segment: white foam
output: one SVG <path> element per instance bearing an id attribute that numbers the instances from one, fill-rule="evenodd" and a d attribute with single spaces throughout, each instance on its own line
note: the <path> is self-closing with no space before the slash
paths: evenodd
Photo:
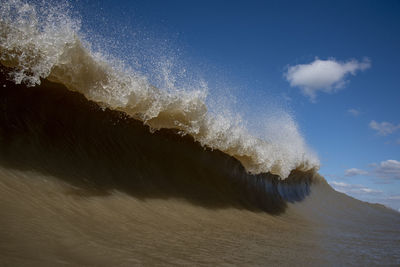
<path id="1" fill-rule="evenodd" d="M 155 130 L 162 128 L 176 128 L 183 134 L 190 134 L 203 145 L 214 149 L 218 149 L 240 160 L 246 169 L 252 173 L 270 172 L 285 178 L 295 169 L 304 170 L 317 169 L 319 165 L 318 159 L 307 147 L 293 118 L 283 111 L 279 116 L 266 115 L 257 118 L 265 127 L 262 138 L 252 135 L 242 122 L 239 115 L 229 116 L 230 112 L 208 112 L 206 101 L 208 89 L 206 82 L 200 81 L 185 90 L 176 85 L 175 77 L 169 72 L 170 64 L 161 64 L 159 68 L 165 88 L 159 89 L 151 85 L 146 76 L 116 61 L 106 60 L 104 55 L 90 51 L 90 44 L 85 42 L 80 33 L 80 22 L 69 15 L 67 4 L 54 6 L 47 4 L 40 6 L 26 3 L 20 0 L 10 0 L 2 4 L 0 11 L 0 50 L 1 54 L 0 59 L 3 65 L 15 68 L 12 77 L 16 83 L 24 83 L 30 86 L 40 84 L 40 79 L 44 78 L 64 84 L 68 89 L 82 93 L 87 99 L 95 101 L 105 107 L 122 111 L 135 118 L 141 120 Z M 216 110 L 227 110 L 221 107 Z"/>

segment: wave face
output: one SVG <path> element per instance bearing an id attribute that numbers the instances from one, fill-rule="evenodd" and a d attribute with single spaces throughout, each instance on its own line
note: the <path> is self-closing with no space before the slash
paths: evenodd
<path id="1" fill-rule="evenodd" d="M 247 172 L 239 161 L 219 151 L 203 147 L 190 136 L 181 136 L 177 130 L 162 129 L 152 134 L 149 127 L 121 112 L 102 108 L 95 103 L 87 101 L 82 95 L 67 90 L 65 86 L 45 80 L 38 86 L 30 88 L 23 85 L 16 85 L 11 81 L 7 81 L 7 74 L 11 70 L 1 69 L 1 80 L 3 87 L 0 94 L 0 104 L 2 108 L 0 142 L 2 149 L 0 153 L 2 161 L 5 165 L 15 169 L 27 168 L 50 174 L 64 179 L 73 184 L 85 188 L 85 183 L 97 193 L 106 194 L 113 190 L 134 190 L 135 195 L 141 197 L 158 195 L 167 197 L 170 195 L 192 201 L 216 202 L 220 205 L 229 204 L 238 204 L 274 213 L 283 212 L 286 207 L 286 201 L 292 202 L 301 200 L 309 194 L 311 182 L 317 180 L 315 172 L 307 172 L 293 171 L 283 182 L 279 176 L 268 173 L 255 175 Z M 222 192 L 225 199 L 218 201 Z"/>
<path id="2" fill-rule="evenodd" d="M 39 265 L 44 266 L 103 266 L 252 265 L 263 266 L 267 264 L 288 266 L 307 265 L 399 265 L 400 214 L 381 206 L 361 202 L 333 190 L 318 173 L 318 160 L 307 147 L 290 115 L 282 115 L 277 122 L 271 121 L 269 135 L 259 139 L 240 123 L 228 118 L 222 113 L 210 112 L 207 104 L 207 86 L 202 82 L 191 88 L 182 88 L 167 79 L 165 88 L 152 86 L 149 77 L 117 61 L 107 60 L 105 54 L 94 53 L 80 31 L 79 21 L 70 17 L 68 5 L 39 2 L 35 4 L 16 0 L 0 2 L 0 265 L 11 266 Z"/>
<path id="3" fill-rule="evenodd" d="M 287 113 L 275 120 L 277 125 L 273 131 L 275 138 L 268 136 L 264 139 L 253 136 L 248 129 L 235 119 L 229 119 L 224 112 L 215 114 L 208 112 L 206 101 L 208 88 L 205 82 L 199 82 L 189 88 L 182 88 L 174 84 L 174 79 L 163 66 L 159 71 L 163 73 L 165 88 L 157 88 L 151 85 L 146 75 L 140 73 L 115 60 L 106 60 L 107 55 L 91 52 L 90 44 L 80 37 L 80 22 L 69 15 L 68 7 L 47 5 L 41 6 L 30 4 L 17 0 L 2 3 L 0 21 L 1 25 L 0 60 L 3 65 L 14 69 L 11 76 L 16 84 L 39 85 L 42 78 L 65 85 L 69 90 L 81 93 L 88 99 L 108 108 L 121 111 L 155 129 L 176 129 L 183 135 L 189 135 L 206 147 L 219 150 L 238 159 L 248 171 L 255 174 L 270 172 L 286 179 L 292 170 L 308 171 L 318 169 L 319 163 L 317 158 L 307 147 L 297 129 L 297 125 Z"/>

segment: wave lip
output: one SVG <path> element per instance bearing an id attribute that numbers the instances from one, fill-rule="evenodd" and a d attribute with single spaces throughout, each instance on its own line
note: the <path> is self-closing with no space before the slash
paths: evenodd
<path id="1" fill-rule="evenodd" d="M 154 130 L 166 128 L 178 130 L 182 135 L 189 135 L 206 147 L 223 151 L 239 160 L 249 173 L 274 173 L 284 179 L 294 170 L 317 170 L 319 166 L 318 159 L 307 147 L 291 117 L 283 129 L 274 129 L 276 136 L 286 137 L 286 139 L 278 138 L 278 141 L 267 141 L 253 136 L 247 128 L 220 114 L 214 115 L 209 112 L 206 104 L 207 88 L 206 83 L 199 83 L 194 90 L 183 90 L 172 87 L 165 90 L 152 86 L 146 76 L 122 65 L 107 61 L 103 55 L 90 51 L 90 44 L 80 37 L 80 22 L 69 15 L 67 6 L 52 6 L 48 3 L 45 8 L 17 0 L 8 0 L 0 8 L 0 37 L 0 63 L 15 70 L 10 75 L 16 84 L 22 83 L 32 86 L 39 84 L 43 78 L 65 85 L 69 90 L 80 92 L 89 100 L 97 102 L 101 106 L 124 112 L 131 117 L 140 120 Z"/>

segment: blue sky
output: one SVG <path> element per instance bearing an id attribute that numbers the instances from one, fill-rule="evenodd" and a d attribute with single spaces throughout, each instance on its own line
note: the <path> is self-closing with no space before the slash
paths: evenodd
<path id="1" fill-rule="evenodd" d="M 102 2 L 86 0 L 75 3 L 82 19 L 84 31 L 108 40 L 103 46 L 117 56 L 129 60 L 129 54 L 140 52 L 147 39 L 149 49 L 143 54 L 160 53 L 178 54 L 191 68 L 200 70 L 211 86 L 228 86 L 234 88 L 236 96 L 246 98 L 246 103 L 253 107 L 269 104 L 272 98 L 288 107 L 294 115 L 307 142 L 318 154 L 322 164 L 320 172 L 334 188 L 363 200 L 382 203 L 400 210 L 400 88 L 398 80 L 400 76 L 400 1 L 106 1 Z"/>

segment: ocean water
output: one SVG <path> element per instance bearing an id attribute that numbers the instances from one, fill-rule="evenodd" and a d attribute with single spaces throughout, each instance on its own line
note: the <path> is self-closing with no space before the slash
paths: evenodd
<path id="1" fill-rule="evenodd" d="M 200 81 L 187 87 L 177 84 L 171 75 L 163 75 L 164 86 L 154 86 L 148 75 L 92 49 L 92 45 L 81 31 L 81 22 L 70 15 L 68 4 L 46 2 L 35 3 L 13 0 L 0 2 L 0 44 L 0 266 L 47 266 L 70 265 L 76 266 L 189 265 L 333 265 L 400 265 L 400 214 L 385 207 L 362 202 L 333 190 L 318 173 L 319 159 L 307 146 L 293 118 L 286 113 L 272 119 L 268 136 L 258 136 L 244 124 L 223 112 L 211 112 L 208 99 L 212 98 L 205 82 Z M 169 73 L 163 64 L 158 72 Z"/>

